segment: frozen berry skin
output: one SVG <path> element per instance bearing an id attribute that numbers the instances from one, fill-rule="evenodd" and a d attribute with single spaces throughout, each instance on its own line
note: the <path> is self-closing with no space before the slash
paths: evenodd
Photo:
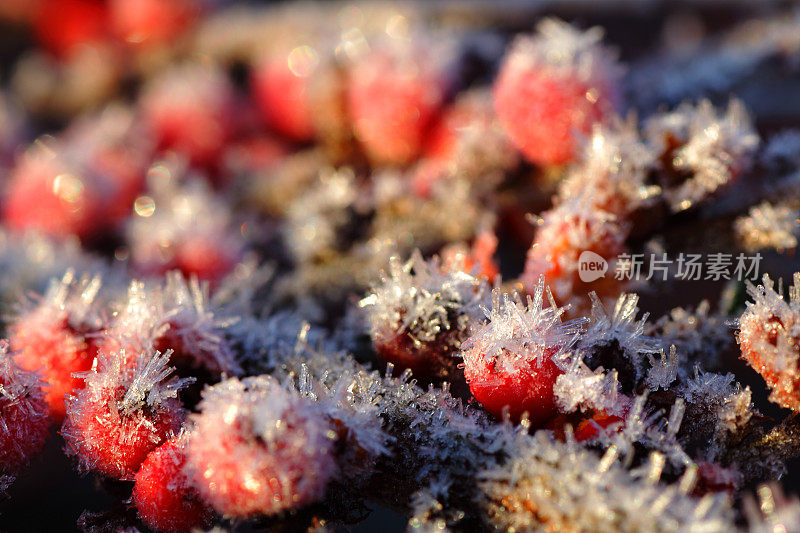
<path id="1" fill-rule="evenodd" d="M 427 60 L 411 51 L 399 54 L 378 50 L 358 60 L 349 72 L 347 96 L 348 108 L 356 137 L 362 144 L 369 158 L 378 164 L 406 165 L 419 156 L 427 133 L 439 110 L 445 95 L 445 82 L 443 74 Z"/>
<path id="2" fill-rule="evenodd" d="M 214 170 L 217 159 L 235 130 L 235 108 L 233 87 L 224 73 L 209 66 L 189 63 L 172 68 L 149 82 L 143 91 L 140 102 L 144 120 L 158 140 L 160 148 L 174 150 L 188 157 L 193 164 L 201 168 Z"/>
<path id="3" fill-rule="evenodd" d="M 371 337 L 377 353 L 387 362 L 391 362 L 400 370 L 408 368 L 418 377 L 446 377 L 456 366 L 455 357 L 462 343 L 482 318 L 481 306 L 489 304 L 489 287 L 486 280 L 471 276 L 460 268 L 443 267 L 437 258 L 425 262 L 418 250 L 405 264 L 396 258 L 391 259 L 388 271 L 381 275 L 381 282 L 373 287 L 371 294 L 361 301 L 361 306 L 367 310 Z"/>
<path id="4" fill-rule="evenodd" d="M 112 479 L 130 480 L 149 453 L 178 432 L 185 418 L 185 411 L 178 397 L 178 391 L 193 380 L 168 378 L 174 369 L 167 366 L 170 354 L 149 351 L 140 353 L 134 364 L 130 364 L 121 353 L 113 364 L 100 371 L 96 369 L 84 374 L 85 386 L 66 399 L 67 418 L 61 432 L 66 442 L 68 455 L 74 456 L 83 470 L 95 472 Z"/>
<path id="5" fill-rule="evenodd" d="M 101 0 L 43 0 L 39 4 L 35 14 L 34 27 L 38 40 L 50 52 L 57 57 L 66 58 L 80 46 L 100 43 L 106 41 L 108 37 L 106 28 L 107 20 L 107 9 L 105 3 Z"/>
<path id="6" fill-rule="evenodd" d="M 748 282 L 748 293 L 753 301 L 747 303 L 747 308 L 740 318 L 737 338 L 743 359 L 762 376 L 771 391 L 769 399 L 781 406 L 796 411 L 800 411 L 800 273 L 795 273 L 793 285 L 789 291 L 789 301 L 785 300 L 782 294 L 775 290 L 773 281 L 765 274 L 762 285 L 754 286 Z"/>
<path id="7" fill-rule="evenodd" d="M 21 369 L 14 361 L 12 355 L 8 353 L 8 343 L 0 340 L 0 474 L 4 476 L 12 476 L 20 471 L 34 455 L 40 451 L 47 437 L 50 424 L 44 390 L 45 386 L 36 373 Z"/>
<path id="8" fill-rule="evenodd" d="M 582 33 L 557 19 L 546 19 L 539 24 L 536 35 L 518 37 L 504 59 L 493 89 L 496 112 L 511 140 L 530 162 L 541 165 L 562 165 L 573 160 L 577 147 L 577 135 L 589 133 L 592 124 L 611 114 L 614 110 L 620 71 L 614 56 L 600 46 L 602 31 L 596 27 Z"/>
<path id="9" fill-rule="evenodd" d="M 333 426 L 317 405 L 284 388 L 270 375 L 242 379 L 230 379 L 206 389 L 197 414 L 192 416 L 193 427 L 188 437 L 187 452 L 187 465 L 190 477 L 204 500 L 225 516 L 242 518 L 260 515 L 272 515 L 319 501 L 324 496 L 328 483 L 338 471 L 335 455 L 337 435 Z"/>
<path id="10" fill-rule="evenodd" d="M 553 390 L 558 376 L 564 372 L 556 363 L 572 345 L 581 327 L 582 321 L 561 322 L 564 309 L 556 307 L 551 300 L 546 308 L 544 282 L 542 278 L 526 303 L 494 290 L 491 311 L 487 314 L 488 322 L 480 328 L 464 343 L 462 353 L 465 375 L 474 398 L 495 417 L 502 418 L 506 409 L 512 420 L 519 420 L 525 412 L 533 424 L 541 424 L 557 414 L 556 398 Z"/>
<path id="11" fill-rule="evenodd" d="M 148 527 L 164 533 L 179 533 L 209 526 L 215 514 L 201 501 L 197 492 L 191 484 L 184 471 L 186 461 L 184 437 L 176 437 L 164 443 L 149 454 L 135 475 L 132 499 L 140 518 Z"/>
<path id="12" fill-rule="evenodd" d="M 312 140 L 315 134 L 315 128 L 311 97 L 310 78 L 319 67 L 320 60 L 317 53 L 312 47 L 306 45 L 268 56 L 254 68 L 251 82 L 253 97 L 261 117 L 274 131 L 294 141 L 305 142 Z"/>
<path id="13" fill-rule="evenodd" d="M 92 335 L 102 329 L 102 322 L 96 297 L 101 285 L 100 277 L 77 279 L 70 270 L 61 280 L 53 281 L 47 292 L 36 306 L 22 313 L 9 324 L 9 339 L 12 349 L 16 351 L 15 362 L 25 370 L 36 371 L 47 385 L 45 396 L 51 416 L 55 422 L 61 422 L 65 415 L 64 398 L 74 390 L 83 387 L 83 379 L 72 374 L 89 371 L 96 356 L 96 338 Z"/>
<path id="14" fill-rule="evenodd" d="M 553 387 L 562 370 L 553 362 L 551 353 L 544 352 L 541 358 L 524 362 L 518 362 L 505 368 L 500 362 L 483 357 L 477 357 L 473 364 L 465 364 L 465 376 L 469 383 L 471 393 L 486 410 L 498 418 L 502 417 L 506 407 L 512 420 L 519 420 L 526 411 L 532 423 L 539 423 L 552 417 L 557 413 L 556 402 Z M 506 352 L 502 358 L 513 359 L 514 355 Z"/>

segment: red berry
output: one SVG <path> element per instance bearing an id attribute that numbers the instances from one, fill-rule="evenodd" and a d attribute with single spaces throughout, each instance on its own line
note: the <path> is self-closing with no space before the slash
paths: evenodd
<path id="1" fill-rule="evenodd" d="M 563 22 L 548 19 L 540 23 L 536 37 L 518 37 L 507 55 L 494 86 L 495 109 L 511 140 L 529 161 L 542 165 L 562 165 L 572 160 L 576 150 L 576 134 L 587 134 L 594 122 L 601 120 L 613 111 L 619 74 L 615 59 L 598 44 L 602 34 L 597 28 L 582 33 Z"/>
<path id="2" fill-rule="evenodd" d="M 401 165 L 409 163 L 418 157 L 428 130 L 444 99 L 445 86 L 443 74 L 431 64 L 431 60 L 409 53 L 407 57 L 400 57 L 381 51 L 376 51 L 359 60 L 350 71 L 347 97 L 349 113 L 357 139 L 362 143 L 368 155 L 374 162 Z"/>
<path id="3" fill-rule="evenodd" d="M 169 43 L 181 34 L 186 28 L 197 10 L 196 4 L 185 0 L 109 0 L 109 16 L 111 30 L 116 37 L 131 45 L 140 46 L 150 46 Z"/>
<path id="4" fill-rule="evenodd" d="M 170 353 L 142 352 L 132 365 L 121 352 L 112 364 L 101 370 L 94 369 L 84 375 L 85 387 L 67 398 L 66 405 L 67 418 L 61 431 L 67 443 L 67 453 L 75 456 L 83 469 L 93 471 L 113 479 L 131 479 L 148 454 L 180 429 L 186 413 L 177 396 L 178 391 L 192 380 L 166 380 L 174 369 L 167 367 Z"/>
<path id="5" fill-rule="evenodd" d="M 81 45 L 92 44 L 105 41 L 107 37 L 107 11 L 105 3 L 101 0 L 42 0 L 37 9 L 34 21 L 34 26 L 38 40 L 53 54 L 60 57 L 67 56 Z"/>
<path id="6" fill-rule="evenodd" d="M 50 423 L 43 389 L 45 385 L 41 382 L 36 373 L 27 371 L 18 367 L 8 352 L 8 344 L 4 341 L 0 341 L 0 473 L 4 475 L 14 475 L 41 449 L 47 437 Z"/>
<path id="7" fill-rule="evenodd" d="M 555 363 L 573 343 L 575 335 L 580 328 L 577 322 L 561 322 L 562 309 L 555 308 L 552 303 L 543 309 L 544 283 L 541 279 L 527 305 L 504 294 L 501 302 L 499 290 L 495 291 L 489 321 L 465 342 L 462 352 L 465 376 L 473 395 L 487 411 L 500 418 L 506 408 L 513 420 L 519 420 L 526 411 L 532 423 L 540 423 L 546 421 L 557 413 L 555 394 L 553 389 L 557 379 L 564 371 Z"/>
<path id="8" fill-rule="evenodd" d="M 190 236 L 182 243 L 177 252 L 176 259 L 176 267 L 187 277 L 195 276 L 199 279 L 216 281 L 220 280 L 230 273 L 238 262 L 240 258 L 238 253 L 232 253 L 225 247 L 221 247 L 217 239 L 197 235 L 199 236 Z"/>
<path id="9" fill-rule="evenodd" d="M 316 51 L 308 45 L 293 48 L 290 52 L 272 55 L 255 67 L 252 80 L 253 96 L 259 112 L 266 123 L 277 132 L 293 140 L 303 142 L 312 140 L 315 134 L 315 125 L 310 84 L 310 79 L 319 67 L 320 60 Z"/>
<path id="10" fill-rule="evenodd" d="M 624 418 L 601 411 L 593 414 L 590 418 L 585 419 L 578 424 L 575 429 L 574 436 L 577 442 L 596 440 L 600 435 L 600 431 L 608 428 L 614 425 L 620 425 L 620 429 L 624 422 Z"/>
<path id="11" fill-rule="evenodd" d="M 318 501 L 324 496 L 328 484 L 338 469 L 334 455 L 337 435 L 332 424 L 317 406 L 295 392 L 284 389 L 276 380 L 267 375 L 242 380 L 230 379 L 205 390 L 199 414 L 193 416 L 194 427 L 188 438 L 187 452 L 189 472 L 202 497 L 220 513 L 232 517 L 246 517 L 254 515 L 271 515 Z"/>
<path id="12" fill-rule="evenodd" d="M 57 146 L 47 146 L 40 142 L 24 154 L 10 175 L 3 207 L 3 218 L 8 227 L 17 230 L 33 229 L 52 235 L 63 236 L 73 234 L 84 239 L 97 232 L 103 221 L 102 212 L 104 185 L 96 176 L 67 162 Z"/>
<path id="13" fill-rule="evenodd" d="M 73 272 L 68 272 L 62 280 L 53 283 L 39 305 L 16 318 L 9 326 L 11 347 L 16 350 L 15 361 L 24 369 L 38 372 L 47 386 L 45 397 L 52 417 L 57 423 L 63 420 L 65 413 L 64 398 L 74 390 L 83 387 L 83 379 L 72 374 L 89 371 L 97 353 L 95 339 L 85 335 L 101 330 L 101 323 L 98 309 L 94 308 L 95 297 L 100 286 L 100 277 L 75 282 Z"/>
<path id="14" fill-rule="evenodd" d="M 235 124 L 234 90 L 224 73 L 200 64 L 186 64 L 167 71 L 153 80 L 145 87 L 141 100 L 141 107 L 145 121 L 154 133 L 161 148 L 174 150 L 188 157 L 192 163 L 200 167 L 213 169 L 219 155 L 234 132 Z"/>
<path id="15" fill-rule="evenodd" d="M 213 519 L 214 513 L 201 501 L 197 492 L 192 486 L 183 470 L 186 461 L 185 448 L 185 438 L 179 437 L 170 440 L 158 447 L 149 454 L 134 477 L 134 485 L 132 500 L 142 521 L 149 527 L 165 533 L 178 533 L 208 526 Z"/>

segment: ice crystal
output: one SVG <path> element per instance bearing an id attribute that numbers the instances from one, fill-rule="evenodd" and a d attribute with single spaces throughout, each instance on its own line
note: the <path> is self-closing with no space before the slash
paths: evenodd
<path id="1" fill-rule="evenodd" d="M 638 319 L 638 295 L 631 293 L 623 294 L 617 299 L 612 312 L 608 313 L 605 304 L 592 292 L 590 296 L 592 302 L 591 317 L 586 333 L 579 339 L 576 348 L 585 353 L 584 359 L 591 368 L 602 366 L 608 369 L 616 369 L 619 374 L 619 379 L 627 391 L 632 391 L 645 378 L 647 357 L 658 352 L 658 340 L 645 334 L 647 323 L 647 314 Z"/>
<path id="2" fill-rule="evenodd" d="M 581 195 L 590 196 L 598 207 L 619 216 L 625 216 L 646 205 L 660 192 L 660 188 L 647 183 L 648 175 L 657 163 L 657 152 L 641 138 L 636 117 L 631 114 L 626 121 L 616 118 L 607 124 L 595 124 L 591 137 L 587 143 L 581 156 L 581 163 L 573 169 L 559 186 L 558 195 L 559 201 L 566 202 Z"/>
<path id="3" fill-rule="evenodd" d="M 379 284 L 374 285 L 370 295 L 363 299 L 359 305 L 367 309 L 373 341 L 378 345 L 392 343 L 398 336 L 407 335 L 415 347 L 425 343 L 441 342 L 439 349 L 457 350 L 470 331 L 480 323 L 483 314 L 481 308 L 489 303 L 489 285 L 485 280 L 451 267 L 443 267 L 437 257 L 427 262 L 416 250 L 408 261 L 402 262 L 396 257 L 391 259 L 388 271 L 383 273 Z"/>
<path id="4" fill-rule="evenodd" d="M 90 276 L 94 274 L 108 274 L 109 268 L 103 261 L 84 252 L 76 239 L 68 238 L 61 240 L 55 240 L 36 233 L 15 234 L 0 232 L 0 269 L 4 273 L 0 278 L 0 297 L 6 304 L 17 301 L 31 292 L 41 294 L 47 289 L 53 278 L 62 278 L 70 269 Z"/>
<path id="5" fill-rule="evenodd" d="M 539 277 L 543 275 L 559 303 L 570 304 L 572 313 L 579 313 L 585 309 L 589 292 L 594 291 L 604 300 L 616 299 L 624 289 L 626 282 L 609 275 L 601 276 L 591 281 L 583 281 L 580 271 L 582 256 L 588 252 L 598 255 L 607 262 L 608 272 L 615 272 L 618 264 L 617 258 L 626 251 L 624 242 L 629 232 L 629 223 L 595 206 L 593 196 L 587 193 L 558 204 L 553 208 L 541 214 L 533 243 L 527 254 L 522 280 L 527 290 L 532 291 Z"/>
<path id="6" fill-rule="evenodd" d="M 734 341 L 733 336 L 726 326 L 726 318 L 722 315 L 710 312 L 710 303 L 703 299 L 694 310 L 677 307 L 647 328 L 647 333 L 658 339 L 663 349 L 667 350 L 671 346 L 675 346 L 680 357 L 681 372 L 685 374 L 691 373 L 694 364 L 700 362 L 705 369 L 713 369 L 719 366 L 721 354 Z"/>
<path id="7" fill-rule="evenodd" d="M 738 341 L 742 352 L 742 356 L 765 380 L 771 389 L 770 400 L 784 407 L 795 410 L 800 409 L 800 399 L 798 375 L 798 366 L 800 339 L 800 273 L 795 273 L 793 286 L 789 290 L 789 299 L 785 301 L 780 287 L 775 291 L 773 282 L 768 275 L 764 276 L 762 285 L 754 286 L 748 282 L 747 287 L 748 293 L 752 301 L 747 303 L 747 308 L 739 320 Z"/>
<path id="8" fill-rule="evenodd" d="M 682 434 L 682 440 L 688 441 L 690 446 L 698 447 L 705 460 L 717 460 L 728 440 L 744 427 L 756 412 L 753 410 L 750 387 L 743 387 L 737 382 L 732 374 L 719 374 L 704 372 L 697 368 L 693 377 L 678 387 L 679 394 L 687 401 L 687 428 Z"/>
<path id="9" fill-rule="evenodd" d="M 800 210 L 791 208 L 788 204 L 772 204 L 767 201 L 751 208 L 748 215 L 737 219 L 733 225 L 738 238 L 746 250 L 753 252 L 764 249 L 775 249 L 781 252 L 794 249 L 797 247 L 800 236 Z"/>
<path id="10" fill-rule="evenodd" d="M 632 460 L 637 448 L 643 447 L 647 450 L 656 451 L 662 454 L 669 465 L 674 468 L 680 470 L 693 464 L 692 460 L 684 449 L 678 438 L 685 412 L 685 401 L 678 397 L 669 407 L 668 413 L 663 409 L 654 409 L 648 406 L 648 395 L 644 394 L 635 397 L 629 405 L 623 422 L 615 431 L 613 427 L 599 433 L 600 442 L 607 448 L 613 447 L 620 455 Z"/>
<path id="11" fill-rule="evenodd" d="M 297 261 L 306 261 L 321 257 L 330 251 L 341 250 L 349 236 L 346 231 L 355 231 L 350 226 L 356 223 L 357 212 L 355 203 L 359 195 L 353 172 L 349 169 L 341 169 L 334 172 L 323 172 L 316 186 L 292 202 L 287 213 L 287 241 Z"/>
<path id="12" fill-rule="evenodd" d="M 522 68 L 528 68 L 546 65 L 553 68 L 565 69 L 568 74 L 575 75 L 583 82 L 593 83 L 600 79 L 604 80 L 616 78 L 621 75 L 621 69 L 616 60 L 616 54 L 600 45 L 605 33 L 601 27 L 595 27 L 582 31 L 563 21 L 553 18 L 548 18 L 540 21 L 536 28 L 537 32 L 535 36 L 519 36 L 513 43 L 509 52 L 510 61 Z"/>
<path id="13" fill-rule="evenodd" d="M 171 375 L 175 368 L 169 366 L 169 354 L 151 350 L 141 351 L 132 358 L 122 350 L 114 355 L 111 362 L 101 369 L 96 366 L 90 371 L 78 375 L 85 380 L 85 388 L 75 391 L 66 398 L 67 419 L 62 429 L 68 455 L 75 455 L 82 469 L 96 471 L 111 478 L 124 479 L 132 477 L 145 457 L 171 434 L 179 429 L 184 417 L 184 410 L 177 393 L 195 380 L 191 378 L 177 378 Z"/>
<path id="14" fill-rule="evenodd" d="M 8 341 L 2 340 L 0 344 L 0 407 L 2 411 L 0 418 L 0 484 L 11 484 L 13 477 L 35 453 L 40 450 L 48 434 L 49 423 L 47 406 L 44 394 L 44 384 L 36 373 L 18 367 L 9 351 Z"/>
<path id="15" fill-rule="evenodd" d="M 554 390 L 559 409 L 563 413 L 571 413 L 579 409 L 584 410 L 589 409 L 617 416 L 624 416 L 629 405 L 629 401 L 621 392 L 616 370 L 610 369 L 606 373 L 602 367 L 592 370 L 587 366 L 578 352 L 572 355 L 568 364 L 563 364 L 564 373 L 558 376 Z"/>
<path id="16" fill-rule="evenodd" d="M 784 13 L 768 19 L 749 19 L 724 34 L 721 39 L 714 39 L 689 53 L 664 55 L 655 59 L 649 58 L 630 70 L 631 90 L 628 95 L 641 108 L 651 109 L 664 104 L 672 105 L 688 98 L 696 98 L 713 93 L 724 97 L 734 91 L 739 83 L 744 80 L 769 59 L 784 56 L 792 56 L 800 47 L 797 41 L 798 29 L 798 17 L 796 13 Z"/>
<path id="17" fill-rule="evenodd" d="M 646 386 L 651 390 L 666 389 L 677 379 L 679 366 L 678 361 L 679 359 L 674 345 L 669 348 L 669 355 L 662 349 L 660 353 L 660 358 L 656 359 L 652 354 L 648 354 L 650 365 L 645 381 Z"/>
<path id="18" fill-rule="evenodd" d="M 244 316 L 225 327 L 224 335 L 230 344 L 240 366 L 244 368 L 247 375 L 258 375 L 272 372 L 296 352 L 299 342 L 306 342 L 312 345 L 318 345 L 325 336 L 316 328 L 309 330 L 307 321 L 295 311 L 281 311 L 264 318 Z"/>
<path id="19" fill-rule="evenodd" d="M 692 497 L 688 492 L 691 488 L 691 479 L 683 478 L 672 486 L 659 481 L 662 465 L 660 453 L 651 456 L 650 462 L 637 471 L 626 470 L 620 462 L 617 447 L 610 447 L 602 457 L 570 441 L 564 442 L 555 441 L 543 431 L 520 443 L 504 465 L 488 469 L 480 475 L 480 488 L 485 492 L 484 501 L 491 523 L 500 529 L 537 530 L 544 524 L 552 528 L 570 530 L 616 531 L 674 531 L 694 529 L 711 532 L 729 531 L 732 526 L 732 513 L 727 502 L 719 496 Z"/>
<path id="20" fill-rule="evenodd" d="M 580 319 L 561 321 L 566 308 L 556 306 L 549 288 L 545 290 L 545 280 L 540 278 L 531 293 L 524 302 L 520 296 L 513 297 L 496 289 L 492 293 L 492 307 L 484 311 L 488 321 L 475 332 L 463 345 L 463 357 L 490 361 L 500 367 L 512 368 L 518 365 L 541 360 L 545 357 L 558 357 L 575 344 L 586 320 Z"/>
<path id="21" fill-rule="evenodd" d="M 796 496 L 787 497 L 776 483 L 759 486 L 757 490 L 758 503 L 750 496 L 744 500 L 744 511 L 747 518 L 750 533 L 772 533 L 778 531 L 792 531 L 800 529 L 800 499 Z"/>
<path id="22" fill-rule="evenodd" d="M 450 176 L 433 182 L 430 197 L 421 199 L 411 191 L 405 181 L 398 176 L 385 173 L 375 177 L 375 204 L 376 212 L 370 232 L 371 241 L 394 243 L 400 256 L 410 254 L 413 248 L 418 248 L 425 254 L 434 252 L 447 243 L 471 240 L 481 228 L 493 226 L 494 214 L 489 211 L 476 193 L 478 189 L 474 183 L 462 176 Z"/>
<path id="23" fill-rule="evenodd" d="M 191 378 L 166 380 L 173 373 L 174 368 L 168 366 L 171 352 L 167 351 L 163 353 L 157 351 L 152 354 L 145 352 L 140 353 L 135 364 L 135 370 L 122 398 L 118 403 L 118 408 L 123 415 L 129 415 L 145 407 L 156 408 L 169 399 L 177 399 L 179 391 L 195 380 Z M 118 357 L 117 361 L 124 361 L 123 357 Z"/>
<path id="24" fill-rule="evenodd" d="M 639 312 L 638 304 L 639 296 L 634 293 L 625 293 L 619 296 L 614 305 L 613 311 L 609 314 L 604 304 L 594 293 L 590 293 L 592 304 L 590 321 L 585 334 L 581 339 L 578 346 L 585 349 L 595 344 L 616 343 L 625 353 L 628 358 L 635 358 L 642 354 L 657 352 L 657 340 L 645 333 L 649 314 L 645 313 L 642 317 L 637 319 Z"/>
<path id="25" fill-rule="evenodd" d="M 648 139 L 656 147 L 660 147 L 669 158 L 666 163 L 677 173 L 686 173 L 687 179 L 676 186 L 665 189 L 664 194 L 674 212 L 688 209 L 723 187 L 728 185 L 743 172 L 748 170 L 760 141 L 747 111 L 741 102 L 735 99 L 730 101 L 726 111 L 719 111 L 707 100 L 702 100 L 697 106 L 685 103 L 672 112 L 656 115 L 648 120 L 645 127 Z"/>
<path id="26" fill-rule="evenodd" d="M 105 299 L 98 297 L 103 286 L 103 279 L 99 273 L 92 276 L 84 275 L 79 278 L 73 269 L 68 269 L 60 279 L 52 279 L 38 306 L 41 313 L 49 313 L 50 319 L 57 322 L 63 320 L 67 322 L 70 327 L 79 332 L 96 331 L 103 325 Z"/>

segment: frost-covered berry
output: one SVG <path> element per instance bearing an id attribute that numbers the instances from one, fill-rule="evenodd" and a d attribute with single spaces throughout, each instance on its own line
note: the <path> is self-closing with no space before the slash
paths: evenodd
<path id="1" fill-rule="evenodd" d="M 209 299 L 207 286 L 200 284 L 195 278 L 188 281 L 177 272 L 169 272 L 164 283 L 157 284 L 132 281 L 129 287 L 126 301 L 122 304 L 104 334 L 99 357 L 101 367 L 121 356 L 115 353 L 124 348 L 128 364 L 133 364 L 140 353 L 150 349 L 171 353 L 170 364 L 176 367 L 179 375 L 187 375 L 216 380 L 223 374 L 237 374 L 241 371 L 227 340 L 223 338 L 223 329 L 227 322 L 215 315 Z"/>
<path id="2" fill-rule="evenodd" d="M 434 54 L 424 54 L 410 46 L 401 50 L 378 49 L 358 60 L 350 69 L 347 93 L 348 108 L 356 137 L 362 144 L 371 160 L 377 163 L 401 165 L 409 163 L 419 155 L 427 132 L 444 99 L 446 84 L 442 70 L 434 62 Z"/>
<path id="3" fill-rule="evenodd" d="M 602 30 L 596 27 L 582 33 L 564 22 L 547 18 L 538 25 L 536 36 L 519 36 L 509 49 L 494 85 L 495 109 L 511 140 L 529 161 L 543 165 L 560 165 L 573 160 L 577 147 L 576 134 L 588 134 L 593 123 L 602 120 L 612 112 L 616 104 L 620 71 L 615 56 L 601 45 Z"/>
<path id="4" fill-rule="evenodd" d="M 777 293 L 771 279 L 765 274 L 762 285 L 754 286 L 748 282 L 748 292 L 753 302 L 747 302 L 747 308 L 739 320 L 739 331 L 737 337 L 743 359 L 761 375 L 771 389 L 770 400 L 782 406 L 796 411 L 800 409 L 800 274 L 795 272 L 793 285 L 789 290 L 789 301 L 784 300 L 780 284 Z"/>
<path id="5" fill-rule="evenodd" d="M 706 99 L 695 105 L 685 103 L 672 112 L 655 115 L 646 122 L 645 129 L 649 143 L 661 153 L 660 172 L 656 174 L 658 183 L 664 190 L 664 196 L 672 211 L 683 211 L 705 201 L 734 182 L 741 174 L 749 169 L 760 140 L 743 102 L 733 99 L 725 110 L 718 110 Z"/>
<path id="6" fill-rule="evenodd" d="M 409 367 L 417 377 L 446 376 L 456 363 L 454 358 L 463 342 L 484 316 L 480 307 L 489 303 L 489 288 L 485 280 L 474 277 L 458 268 L 443 267 L 436 258 L 426 262 L 417 250 L 405 264 L 394 257 L 390 262 L 389 271 L 382 274 L 380 283 L 373 287 L 371 294 L 360 303 L 367 309 L 371 335 L 375 349 L 383 359 L 404 369 Z"/>
<path id="7" fill-rule="evenodd" d="M 13 476 L 41 449 L 47 437 L 50 423 L 44 392 L 45 384 L 41 381 L 36 373 L 25 370 L 17 366 L 8 350 L 8 343 L 0 340 L 0 476 Z"/>
<path id="8" fill-rule="evenodd" d="M 9 338 L 12 349 L 16 351 L 15 360 L 22 368 L 38 372 L 47 386 L 45 398 L 54 421 L 62 421 L 65 414 L 64 398 L 74 390 L 83 387 L 83 380 L 73 374 L 88 371 L 92 366 L 97 350 L 97 340 L 95 336 L 103 327 L 102 313 L 97 296 L 101 286 L 100 276 L 79 278 L 70 269 L 61 280 L 53 280 L 47 292 L 35 306 L 22 312 L 9 324 Z"/>
<path id="9" fill-rule="evenodd" d="M 324 496 L 328 483 L 337 471 L 335 456 L 337 433 L 331 423 L 312 402 L 283 387 L 269 375 L 242 379 L 230 379 L 205 390 L 198 414 L 192 416 L 193 428 L 188 437 L 187 464 L 191 478 L 204 500 L 222 514 L 234 517 L 246 517 L 256 515 L 271 515 L 318 501 Z"/>
<path id="10" fill-rule="evenodd" d="M 181 186 L 176 183 L 177 177 L 171 175 L 181 170 L 162 165 L 157 165 L 150 170 L 151 191 L 138 199 L 135 208 L 136 215 L 128 220 L 127 233 L 133 267 L 142 276 L 160 276 L 170 270 L 178 269 L 188 276 L 193 275 L 213 283 L 219 281 L 230 272 L 243 256 L 244 243 L 242 235 L 234 225 L 229 206 L 219 198 L 214 196 L 209 188 L 201 181 L 194 179 Z"/>
<path id="11" fill-rule="evenodd" d="M 82 239 L 107 231 L 113 224 L 108 208 L 115 197 L 118 186 L 107 174 L 99 173 L 75 158 L 76 154 L 65 147 L 63 143 L 45 138 L 38 141 L 21 156 L 11 173 L 6 184 L 2 215 L 6 226 L 15 230 L 34 230 L 57 236 L 76 235 Z"/>
<path id="12" fill-rule="evenodd" d="M 214 514 L 200 499 L 199 495 L 190 482 L 184 470 L 186 459 L 186 440 L 184 435 L 167 441 L 151 452 L 144 461 L 135 476 L 132 500 L 140 518 L 147 526 L 164 533 L 178 533 L 210 525 Z"/>
<path id="13" fill-rule="evenodd" d="M 545 290 L 544 279 L 540 280 L 526 302 L 500 293 L 499 288 L 494 291 L 491 312 L 487 313 L 488 322 L 465 341 L 461 354 L 464 361 L 464 372 L 471 392 L 484 408 L 496 417 L 502 417 L 506 408 L 512 419 L 519 420 L 525 411 L 533 423 L 541 423 L 557 413 L 554 385 L 563 371 L 553 359 L 563 358 L 565 352 L 575 341 L 581 327 L 582 321 L 561 321 L 565 309 L 556 307 L 548 290 L 549 303 L 544 300 Z"/>
<path id="14" fill-rule="evenodd" d="M 126 360 L 124 352 L 120 352 L 113 363 L 100 370 L 96 368 L 82 375 L 86 386 L 67 398 L 66 403 L 67 418 L 61 432 L 65 439 L 67 453 L 75 457 L 83 470 L 92 471 L 113 479 L 131 479 L 149 453 L 179 431 L 185 418 L 185 411 L 178 397 L 178 392 L 193 380 L 170 378 L 173 368 L 168 366 L 170 354 L 143 350 L 132 364 Z"/>
<path id="15" fill-rule="evenodd" d="M 522 281 L 527 290 L 533 290 L 542 275 L 560 304 L 572 304 L 572 312 L 580 312 L 588 307 L 587 295 L 593 291 L 604 301 L 613 300 L 624 290 L 624 282 L 614 276 L 618 257 L 627 251 L 624 242 L 627 232 L 627 225 L 613 216 L 596 208 L 590 196 L 582 196 L 560 204 L 542 214 L 533 243 L 527 255 Z M 606 261 L 608 270 L 593 280 L 580 271 L 581 262 L 588 259 L 595 262 Z"/>
<path id="16" fill-rule="evenodd" d="M 223 72 L 206 65 L 189 63 L 170 69 L 151 81 L 144 89 L 140 102 L 144 119 L 155 135 L 161 148 L 174 150 L 188 157 L 192 163 L 201 167 L 212 168 L 234 130 L 234 93 L 230 82 Z"/>

